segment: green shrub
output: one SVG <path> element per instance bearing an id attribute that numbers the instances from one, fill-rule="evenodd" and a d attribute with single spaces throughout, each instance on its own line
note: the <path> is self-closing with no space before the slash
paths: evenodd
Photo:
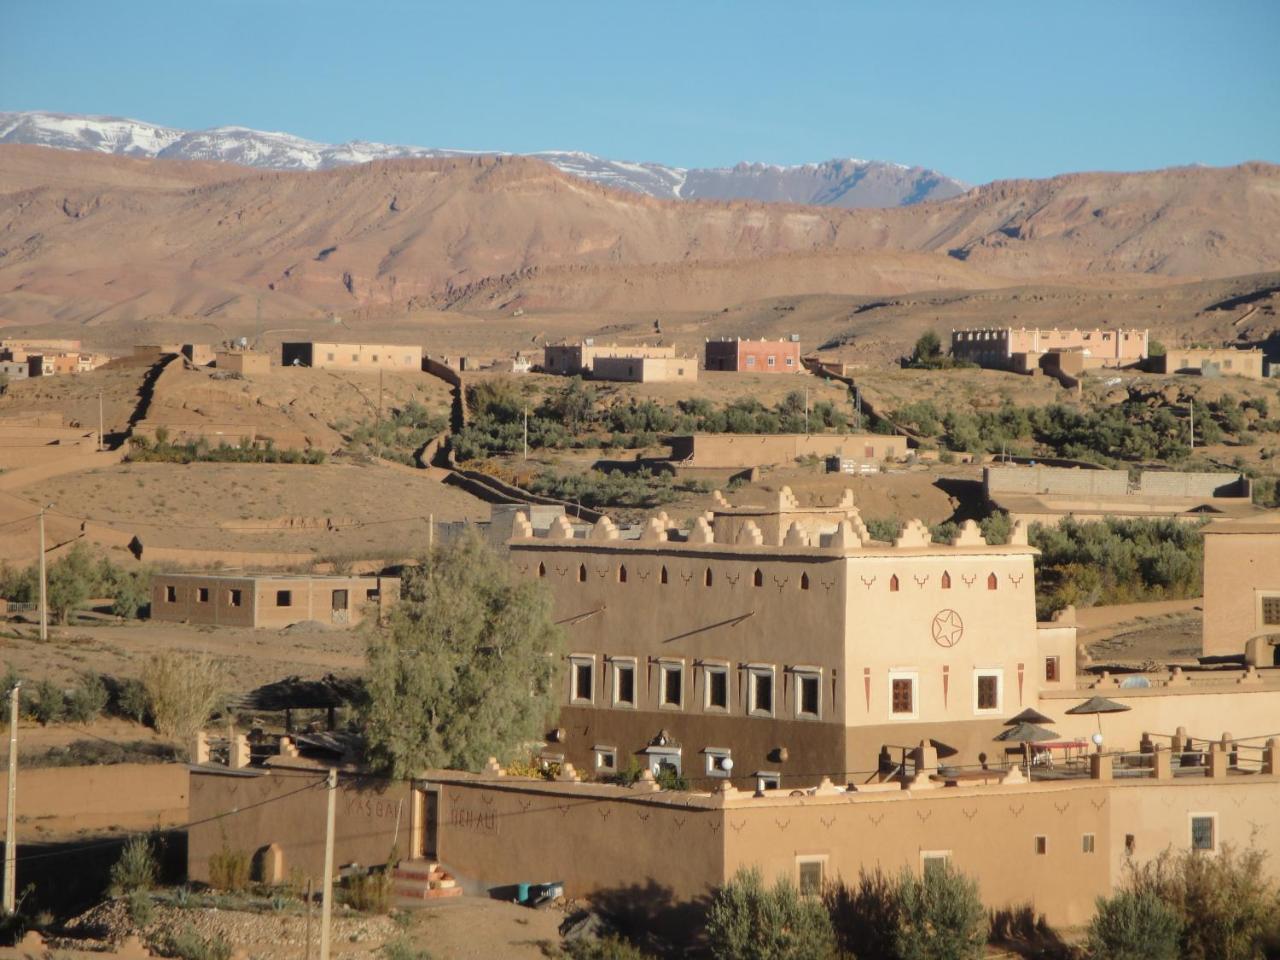
<path id="1" fill-rule="evenodd" d="M 795 886 L 785 878 L 778 881 L 773 888 L 766 888 L 758 869 L 738 871 L 730 881 L 716 893 L 708 913 L 706 928 L 712 956 L 719 960 L 827 960 L 835 951 L 835 938 L 830 917 L 821 900 L 803 898 Z"/>
<path id="2" fill-rule="evenodd" d="M 370 871 L 348 877 L 345 883 L 345 900 L 352 908 L 364 913 L 384 914 L 389 913 L 392 905 L 393 877 L 389 869 Z"/>
<path id="3" fill-rule="evenodd" d="M 230 960 L 232 952 L 231 943 L 220 937 L 203 938 L 190 926 L 168 937 L 162 950 L 166 955 L 184 960 Z"/>
<path id="4" fill-rule="evenodd" d="M 399 936 L 386 942 L 380 950 L 381 957 L 385 960 L 432 960 L 432 955 L 427 951 L 416 946 L 405 936 Z"/>
<path id="5" fill-rule="evenodd" d="M 103 714 L 109 699 L 106 685 L 98 674 L 89 672 L 82 672 L 76 686 L 66 698 L 66 713 L 68 720 L 74 723 L 86 724 Z"/>
<path id="6" fill-rule="evenodd" d="M 976 882 L 955 871 L 948 862 L 932 865 L 920 877 L 905 869 L 899 876 L 895 889 L 899 912 L 895 940 L 897 955 L 903 960 L 969 960 L 982 957 L 988 934 L 988 916 L 979 896 Z"/>
<path id="7" fill-rule="evenodd" d="M 154 904 L 149 893 L 142 889 L 136 889 L 129 893 L 126 899 L 126 904 L 130 919 L 135 928 L 144 928 L 150 925 L 154 918 Z"/>
<path id="8" fill-rule="evenodd" d="M 895 882 L 878 867 L 873 871 L 860 870 L 857 885 L 851 887 L 842 880 L 829 883 L 823 893 L 823 901 L 832 920 L 840 948 L 851 958 L 883 958 L 893 960 L 896 956 L 895 932 L 899 924 L 899 907 Z"/>
<path id="9" fill-rule="evenodd" d="M 1087 947 L 1091 960 L 1175 960 L 1179 957 L 1181 924 L 1176 911 L 1151 892 L 1137 893 L 1125 890 L 1108 899 L 1097 899 L 1096 913 L 1088 929 Z"/>
<path id="10" fill-rule="evenodd" d="M 158 866 L 150 838 L 136 835 L 125 844 L 117 861 L 112 867 L 110 873 L 110 889 L 115 896 L 130 895 L 139 892 L 146 893 L 154 887 L 158 876 Z"/>
<path id="11" fill-rule="evenodd" d="M 150 715 L 150 699 L 145 686 L 142 681 L 136 678 L 126 678 L 117 684 L 111 707 L 113 713 L 139 723 L 144 723 Z"/>
<path id="12" fill-rule="evenodd" d="M 1260 955 L 1261 944 L 1280 913 L 1280 892 L 1266 869 L 1266 853 L 1254 847 L 1243 852 L 1225 843 L 1219 853 L 1189 850 L 1176 853 L 1167 850 L 1143 866 L 1134 868 L 1125 887 L 1133 894 L 1154 896 L 1175 910 L 1182 929 L 1178 955 L 1195 960 L 1253 960 Z"/>
<path id="13" fill-rule="evenodd" d="M 586 937 L 575 940 L 566 941 L 559 955 L 567 960 L 649 960 L 652 956 L 623 938 L 610 935 L 599 939 Z"/>
<path id="14" fill-rule="evenodd" d="M 251 857 L 246 851 L 231 849 L 224 836 L 221 848 L 209 857 L 209 885 L 214 889 L 232 893 L 242 892 L 249 887 L 251 878 Z"/>
<path id="15" fill-rule="evenodd" d="M 65 719 L 67 711 L 66 697 L 61 687 L 49 679 L 43 679 L 34 686 L 30 695 L 27 712 L 42 725 L 61 722 Z"/>

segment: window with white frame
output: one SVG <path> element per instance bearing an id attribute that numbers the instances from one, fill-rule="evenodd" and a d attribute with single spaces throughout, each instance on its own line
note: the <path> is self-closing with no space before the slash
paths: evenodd
<path id="1" fill-rule="evenodd" d="M 1002 709 L 1003 681 L 1003 671 L 998 669 L 980 669 L 974 671 L 974 713 L 979 714 L 997 713 Z"/>
<path id="2" fill-rule="evenodd" d="M 795 714 L 798 719 L 821 719 L 821 672 L 819 668 L 811 667 L 796 667 L 794 671 L 795 685 Z"/>
<path id="3" fill-rule="evenodd" d="M 704 750 L 705 762 L 705 773 L 707 777 L 726 779 L 730 777 L 732 768 L 731 752 L 729 748 L 708 747 Z"/>
<path id="4" fill-rule="evenodd" d="M 774 667 L 764 665 L 754 665 L 749 668 L 748 711 L 751 716 L 774 716 Z"/>
<path id="5" fill-rule="evenodd" d="M 598 745 L 594 747 L 595 769 L 597 773 L 616 773 L 618 769 L 617 756 L 617 751 L 615 747 Z"/>
<path id="6" fill-rule="evenodd" d="M 951 850 L 922 850 L 920 854 L 921 874 L 927 876 L 933 871 L 945 870 L 950 862 L 952 854 Z"/>
<path id="7" fill-rule="evenodd" d="M 613 658 L 612 663 L 612 702 L 615 707 L 633 708 L 637 707 L 636 680 L 636 662 L 634 658 Z"/>
<path id="8" fill-rule="evenodd" d="M 729 712 L 729 669 L 727 664 L 705 664 L 703 668 L 704 674 L 704 708 L 709 712 Z"/>
<path id="9" fill-rule="evenodd" d="M 797 884 L 800 895 L 806 897 L 818 897 L 822 895 L 825 878 L 827 856 L 796 856 L 797 870 Z"/>
<path id="10" fill-rule="evenodd" d="M 684 664 L 678 661 L 662 661 L 660 665 L 659 704 L 661 708 L 679 709 L 683 708 L 683 694 Z"/>
<path id="11" fill-rule="evenodd" d="M 763 792 L 771 790 L 778 790 L 781 786 L 781 777 L 780 773 L 771 771 L 757 771 L 754 775 L 756 782 L 756 788 L 757 792 Z"/>
<path id="12" fill-rule="evenodd" d="M 1280 594 L 1260 596 L 1260 618 L 1262 626 L 1280 626 Z"/>
<path id="13" fill-rule="evenodd" d="M 1190 841 L 1192 850 L 1214 852 L 1217 848 L 1217 815 L 1213 813 L 1192 813 L 1189 818 L 1190 822 Z"/>
<path id="14" fill-rule="evenodd" d="M 890 714 L 893 719 L 915 719 L 918 715 L 918 674 L 914 671 L 895 670 L 889 672 L 889 696 Z"/>
<path id="15" fill-rule="evenodd" d="M 656 778 L 665 774 L 679 776 L 682 772 L 681 747 L 651 747 L 646 750 L 648 761 L 647 766 Z"/>
<path id="16" fill-rule="evenodd" d="M 570 659 L 570 679 L 571 685 L 570 698 L 572 703 L 592 703 L 594 698 L 595 657 L 588 655 L 572 655 Z"/>

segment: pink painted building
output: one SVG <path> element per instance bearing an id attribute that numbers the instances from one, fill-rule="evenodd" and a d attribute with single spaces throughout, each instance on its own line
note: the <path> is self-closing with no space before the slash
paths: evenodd
<path id="1" fill-rule="evenodd" d="M 722 338 L 715 340 L 707 340 L 705 348 L 705 369 L 709 371 L 728 371 L 754 373 L 801 373 L 804 369 L 800 360 L 800 346 L 798 339 L 782 340 L 754 340 L 735 338 Z"/>

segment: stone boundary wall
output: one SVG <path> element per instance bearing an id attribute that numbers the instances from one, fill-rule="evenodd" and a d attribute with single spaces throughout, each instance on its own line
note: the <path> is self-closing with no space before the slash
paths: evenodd
<path id="1" fill-rule="evenodd" d="M 1139 494 L 1147 496 L 1189 497 L 1212 497 L 1249 498 L 1251 494 L 1251 485 L 1247 479 L 1235 474 L 1223 473 L 1193 473 L 1146 471 L 1141 476 L 1138 488 Z"/>
<path id="2" fill-rule="evenodd" d="M 988 493 L 1057 494 L 1123 496 L 1130 490 L 1127 471 L 1061 468 L 1036 465 L 1025 467 L 988 467 L 984 469 L 984 485 Z"/>

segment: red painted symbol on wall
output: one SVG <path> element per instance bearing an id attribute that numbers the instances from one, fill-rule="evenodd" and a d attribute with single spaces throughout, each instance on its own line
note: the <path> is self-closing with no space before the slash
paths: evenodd
<path id="1" fill-rule="evenodd" d="M 935 615 L 932 624 L 932 636 L 935 642 L 943 647 L 954 647 L 962 638 L 964 629 L 961 617 L 954 609 L 944 609 Z"/>

